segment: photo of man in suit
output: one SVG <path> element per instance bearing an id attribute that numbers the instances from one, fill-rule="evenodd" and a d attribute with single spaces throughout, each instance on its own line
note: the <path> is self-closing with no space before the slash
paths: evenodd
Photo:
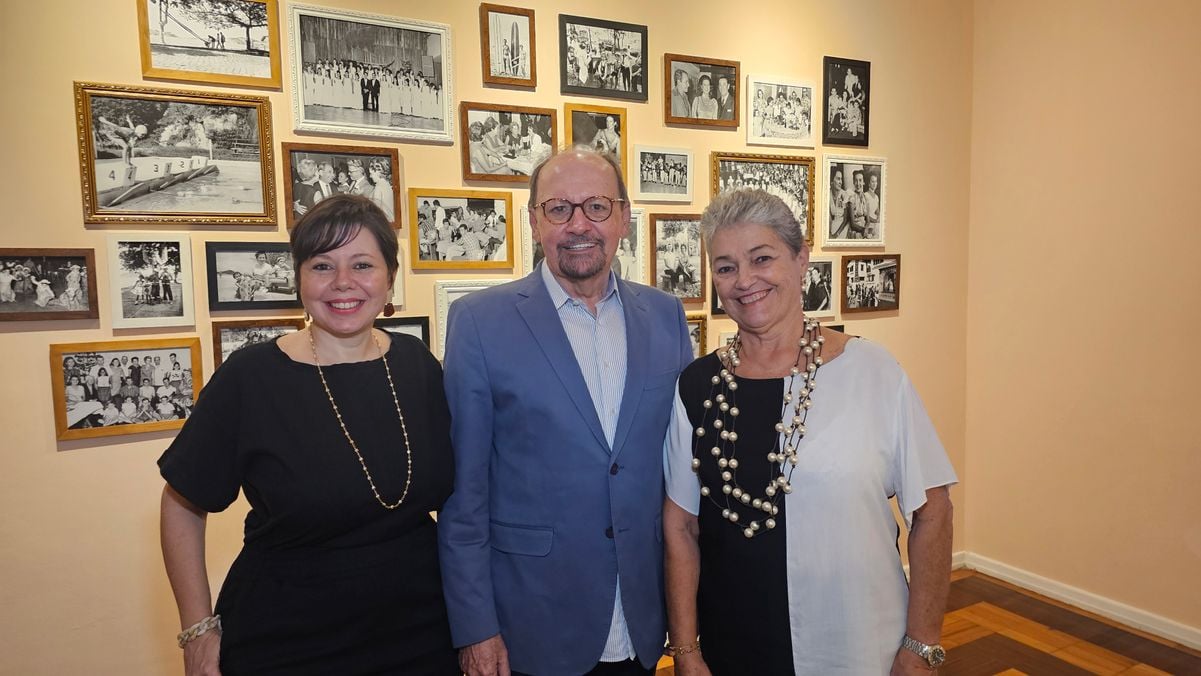
<path id="1" fill-rule="evenodd" d="M 618 279 L 611 267 L 620 240 L 628 234 L 631 209 L 619 167 L 612 158 L 588 146 L 576 146 L 539 164 L 532 173 L 529 213 L 533 235 L 546 256 L 526 278 L 469 294 L 450 305 L 445 362 L 445 386 L 451 410 L 456 472 L 454 492 L 438 519 L 444 589 L 454 645 L 460 648 L 460 666 L 470 676 L 498 674 L 651 674 L 661 654 L 665 635 L 661 514 L 663 499 L 662 448 L 679 372 L 694 358 L 682 306 L 677 299 L 650 287 Z"/>
<path id="2" fill-rule="evenodd" d="M 717 84 L 718 86 L 718 95 L 717 99 L 718 107 L 718 119 L 725 120 L 734 120 L 735 99 L 731 92 L 730 81 L 730 76 L 723 74 L 718 76 Z"/>

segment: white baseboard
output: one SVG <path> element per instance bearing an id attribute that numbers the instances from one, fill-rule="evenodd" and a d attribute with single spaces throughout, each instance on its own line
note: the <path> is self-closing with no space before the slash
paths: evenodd
<path id="1" fill-rule="evenodd" d="M 1174 642 L 1201 650 L 1201 628 L 1192 627 L 1134 607 L 1009 565 L 974 553 L 960 551 L 953 555 L 953 568 L 963 567 L 981 572 L 1029 590 Z"/>

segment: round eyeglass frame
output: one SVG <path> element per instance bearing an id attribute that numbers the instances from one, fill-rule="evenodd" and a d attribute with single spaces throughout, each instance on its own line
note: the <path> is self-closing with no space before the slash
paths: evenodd
<path id="1" fill-rule="evenodd" d="M 571 220 L 578 207 L 588 220 L 599 223 L 603 222 L 612 216 L 614 206 L 618 203 L 628 202 L 628 200 L 620 198 L 613 198 L 603 195 L 592 195 L 579 202 L 573 202 L 564 198 L 550 198 L 535 205 L 535 209 L 541 209 L 543 216 L 553 225 L 563 225 Z M 547 213 L 545 206 L 552 201 L 572 206 L 564 219 L 557 221 Z M 596 199 L 607 201 L 609 207 L 608 211 L 601 217 L 594 217 L 584 206 Z"/>

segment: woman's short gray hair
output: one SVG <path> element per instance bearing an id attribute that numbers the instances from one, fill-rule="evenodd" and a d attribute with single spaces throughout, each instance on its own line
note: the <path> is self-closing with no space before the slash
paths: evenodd
<path id="1" fill-rule="evenodd" d="M 717 230 L 729 226 L 750 223 L 761 225 L 772 229 L 795 255 L 801 253 L 805 247 L 803 229 L 791 209 L 778 197 L 762 189 L 740 189 L 720 194 L 713 199 L 702 215 L 701 231 L 707 250 Z"/>

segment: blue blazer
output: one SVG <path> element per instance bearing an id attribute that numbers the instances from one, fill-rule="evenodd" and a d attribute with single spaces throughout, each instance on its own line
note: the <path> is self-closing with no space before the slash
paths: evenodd
<path id="1" fill-rule="evenodd" d="M 613 445 L 610 449 L 584 379 L 538 268 L 524 279 L 472 293 L 450 306 L 445 359 L 445 386 L 452 414 L 452 436 L 456 465 L 455 490 L 439 516 L 439 544 L 443 582 L 454 644 L 459 648 L 501 633 L 506 644 L 512 670 L 535 674 L 585 673 L 599 661 L 610 629 L 619 571 L 623 608 L 634 650 L 648 670 L 660 657 L 665 637 L 661 511 L 664 497 L 662 451 L 679 371 L 694 359 L 682 307 L 678 299 L 651 288 L 617 280 L 627 329 L 627 375 Z"/>

